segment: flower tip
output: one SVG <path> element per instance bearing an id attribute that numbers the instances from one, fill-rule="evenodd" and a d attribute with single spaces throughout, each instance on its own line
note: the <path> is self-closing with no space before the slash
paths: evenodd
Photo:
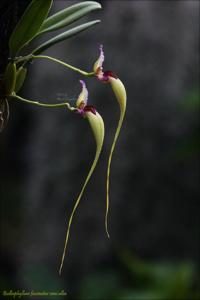
<path id="1" fill-rule="evenodd" d="M 99 50 L 102 51 L 103 51 L 103 44 L 99 44 Z"/>
<path id="2" fill-rule="evenodd" d="M 86 85 L 84 81 L 83 80 L 79 80 L 80 83 L 82 87 L 85 87 Z"/>

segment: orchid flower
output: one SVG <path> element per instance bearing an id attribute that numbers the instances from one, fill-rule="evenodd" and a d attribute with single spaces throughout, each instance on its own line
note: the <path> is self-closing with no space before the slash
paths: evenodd
<path id="1" fill-rule="evenodd" d="M 122 82 L 112 71 L 103 71 L 103 63 L 105 58 L 104 55 L 103 49 L 103 45 L 100 45 L 99 50 L 100 48 L 100 54 L 98 59 L 95 63 L 93 67 L 93 70 L 98 79 L 99 80 L 105 83 L 110 83 L 111 86 L 119 105 L 120 109 L 120 116 L 115 134 L 110 153 L 108 161 L 107 173 L 106 188 L 106 205 L 105 226 L 106 231 L 108 238 L 109 236 L 108 227 L 108 223 L 109 201 L 109 194 L 110 170 L 111 162 L 116 143 L 120 132 L 125 114 L 126 108 L 126 103 L 127 99 L 126 90 L 123 83 Z"/>
<path id="2" fill-rule="evenodd" d="M 76 103 L 76 107 L 77 107 L 75 111 L 81 116 L 89 121 L 90 126 L 93 132 L 96 143 L 96 153 L 91 167 L 85 181 L 80 193 L 76 201 L 71 214 L 68 224 L 66 235 L 61 263 L 59 271 L 59 274 L 61 274 L 63 264 L 66 252 L 71 226 L 74 214 L 79 204 L 84 191 L 89 181 L 98 161 L 102 149 L 104 138 L 104 124 L 103 120 L 101 116 L 92 105 L 87 105 L 88 95 L 88 91 L 84 82 L 85 81 L 80 81 L 80 82 L 82 86 L 82 90 L 78 98 Z"/>

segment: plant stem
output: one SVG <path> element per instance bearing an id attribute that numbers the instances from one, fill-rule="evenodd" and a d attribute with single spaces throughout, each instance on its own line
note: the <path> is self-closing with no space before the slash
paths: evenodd
<path id="1" fill-rule="evenodd" d="M 77 109 L 75 108 L 70 106 L 70 104 L 66 102 L 62 103 L 51 104 L 43 103 L 38 101 L 34 101 L 26 99 L 23 98 L 17 95 L 12 95 L 14 96 L 9 96 L 9 99 L 12 99 L 21 101 L 26 103 L 35 105 L 45 107 L 51 108 L 60 107 L 67 107 L 69 110 L 74 111 Z"/>
<path id="2" fill-rule="evenodd" d="M 83 75 L 88 77 L 93 76 L 96 74 L 93 72 L 86 72 L 80 69 L 73 66 L 62 61 L 57 59 L 50 56 L 40 55 L 29 55 L 24 57 L 23 57 L 16 60 L 17 63 L 24 61 L 28 62 L 29 60 L 38 59 L 47 59 L 62 65 L 70 69 Z"/>

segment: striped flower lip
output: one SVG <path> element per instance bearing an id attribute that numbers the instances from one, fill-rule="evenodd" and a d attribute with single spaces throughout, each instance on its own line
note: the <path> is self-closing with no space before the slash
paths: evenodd
<path id="1" fill-rule="evenodd" d="M 82 86 L 82 90 L 77 100 L 76 105 L 77 107 L 76 112 L 82 116 L 84 117 L 87 112 L 91 112 L 96 115 L 96 109 L 91 105 L 87 105 L 88 97 L 88 91 L 86 85 L 84 81 L 80 80 L 81 86 Z"/>

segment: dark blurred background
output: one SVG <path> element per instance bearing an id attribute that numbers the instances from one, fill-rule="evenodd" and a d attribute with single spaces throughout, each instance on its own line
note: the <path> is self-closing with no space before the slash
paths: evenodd
<path id="1" fill-rule="evenodd" d="M 58 274 L 67 223 L 74 201 L 80 190 L 95 153 L 95 144 L 87 122 L 64 109 L 41 108 L 21 103 L 10 103 L 10 119 L 7 127 L 0 137 L 1 258 L 1 290 L 56 291 L 65 290 L 68 294 L 67 299 L 142 299 L 199 299 L 199 197 L 199 5 L 199 1 L 99 1 L 103 7 L 102 11 L 91 13 L 84 21 L 100 18 L 102 23 L 78 36 L 54 46 L 44 53 L 90 71 L 98 55 L 98 44 L 103 43 L 106 57 L 104 69 L 110 69 L 116 72 L 127 88 L 128 101 L 126 117 L 113 159 L 111 173 L 111 203 L 109 221 L 111 239 L 107 240 L 104 229 L 106 164 L 119 113 L 116 101 L 109 86 L 101 84 L 94 79 L 86 79 L 90 95 L 89 100 L 104 117 L 106 130 L 105 144 L 99 163 L 83 197 L 74 219 L 62 276 Z M 74 102 L 80 91 L 79 75 L 52 62 L 36 60 L 28 69 L 29 76 L 21 93 L 25 98 L 52 103 L 69 99 Z M 8 52 L 7 45 L 9 36 L 29 1 L 1 1 L 1 74 L 7 62 Z M 55 0 L 51 13 L 57 11 L 78 1 Z M 54 32 L 32 43 L 35 47 Z"/>

